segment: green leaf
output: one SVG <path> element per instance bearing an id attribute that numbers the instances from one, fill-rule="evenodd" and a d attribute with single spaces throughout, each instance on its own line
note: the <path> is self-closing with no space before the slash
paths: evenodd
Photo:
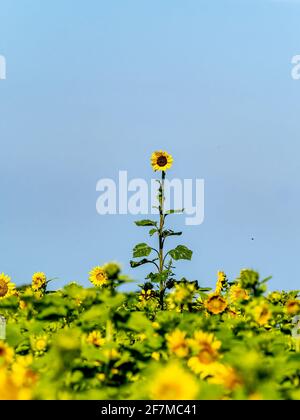
<path id="1" fill-rule="evenodd" d="M 158 229 L 154 228 L 149 231 L 149 235 L 152 236 L 158 231 L 156 230 Z"/>
<path id="2" fill-rule="evenodd" d="M 136 258 L 143 257 L 147 257 L 151 252 L 151 247 L 145 243 L 138 243 L 133 250 L 133 257 Z"/>
<path id="3" fill-rule="evenodd" d="M 162 234 L 163 237 L 174 236 L 178 236 L 182 235 L 182 232 L 176 232 L 170 229 L 166 230 L 164 230 Z"/>
<path id="4" fill-rule="evenodd" d="M 135 220 L 135 224 L 138 226 L 157 226 L 157 222 L 147 219 L 144 220 L 136 221 Z"/>
<path id="5" fill-rule="evenodd" d="M 191 260 L 193 252 L 183 245 L 178 245 L 176 248 L 169 251 L 170 256 L 175 260 L 185 259 L 186 260 Z"/>
<path id="6" fill-rule="evenodd" d="M 151 261 L 145 258 L 139 261 L 135 261 L 131 260 L 130 263 L 131 268 L 135 268 L 140 266 L 151 262 Z"/>
<path id="7" fill-rule="evenodd" d="M 166 215 L 175 214 L 183 213 L 184 211 L 184 209 L 178 209 L 176 210 L 172 209 L 165 212 Z"/>

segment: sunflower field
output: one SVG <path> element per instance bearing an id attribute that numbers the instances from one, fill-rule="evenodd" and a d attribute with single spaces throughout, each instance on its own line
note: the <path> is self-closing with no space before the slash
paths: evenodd
<path id="1" fill-rule="evenodd" d="M 49 280 L 44 272 L 33 274 L 31 283 L 17 288 L 6 273 L 0 274 L 0 323 L 6 320 L 6 334 L 0 330 L 0 400 L 32 399 L 37 400 L 68 400 L 72 399 L 123 400 L 300 400 L 300 303 L 298 291 L 267 291 L 268 279 L 261 279 L 256 271 L 244 268 L 235 279 L 228 279 L 223 271 L 218 272 L 214 288 L 210 289 L 196 281 L 176 277 L 175 263 L 181 259 L 190 260 L 193 253 L 183 244 L 166 251 L 168 239 L 178 239 L 182 232 L 176 232 L 165 225 L 171 216 L 179 210 L 164 209 L 164 179 L 174 160 L 168 153 L 159 151 L 153 154 L 151 160 L 153 169 L 161 173 L 158 201 L 159 215 L 158 220 L 138 220 L 135 225 L 148 230 L 150 240 L 157 244 L 157 249 L 145 242 L 135 245 L 131 264 L 133 268 L 147 264 L 153 269 L 135 291 L 120 292 L 119 288 L 132 280 L 123 274 L 118 263 L 112 262 L 94 267 L 89 273 L 90 287 L 86 288 L 76 283 L 71 283 L 56 291 L 49 291 Z"/>

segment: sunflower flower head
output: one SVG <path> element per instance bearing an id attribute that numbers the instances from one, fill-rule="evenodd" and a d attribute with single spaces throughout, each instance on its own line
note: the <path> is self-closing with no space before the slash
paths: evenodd
<path id="1" fill-rule="evenodd" d="M 242 385 L 242 381 L 240 377 L 234 368 L 230 366 L 219 363 L 215 363 L 212 367 L 210 371 L 210 377 L 208 378 L 208 382 L 222 386 L 229 391 L 233 391 L 234 390 Z"/>
<path id="2" fill-rule="evenodd" d="M 92 284 L 97 287 L 102 287 L 108 285 L 109 281 L 108 280 L 108 276 L 104 268 L 104 267 L 97 266 L 92 269 L 89 274 L 91 274 L 90 275 L 89 279 Z"/>
<path id="3" fill-rule="evenodd" d="M 215 338 L 214 334 L 210 333 L 207 333 L 200 331 L 194 333 L 194 337 L 188 341 L 195 355 L 188 360 L 188 366 L 197 374 L 205 372 L 207 370 L 207 366 L 213 364 L 218 360 L 220 356 L 218 351 L 221 346 L 221 342 Z"/>
<path id="4" fill-rule="evenodd" d="M 3 273 L 1 273 L 0 276 L 0 300 L 13 296 L 15 292 L 16 291 L 15 286 L 11 281 L 10 277 Z"/>
<path id="5" fill-rule="evenodd" d="M 5 363 L 3 364 L 9 364 L 13 361 L 14 355 L 14 350 L 4 342 L 5 341 L 0 340 L 0 366 L 2 361 Z"/>
<path id="6" fill-rule="evenodd" d="M 150 397 L 155 400 L 191 400 L 196 399 L 199 388 L 197 382 L 191 374 L 187 372 L 177 363 L 172 363 L 162 368 L 157 370 L 150 383 L 149 390 Z"/>
<path id="7" fill-rule="evenodd" d="M 208 312 L 212 313 L 213 314 L 219 314 L 223 313 L 226 309 L 228 305 L 226 301 L 223 297 L 218 294 L 214 293 L 213 295 L 212 293 L 204 303 L 204 305 Z"/>
<path id="8" fill-rule="evenodd" d="M 239 285 L 237 284 L 233 284 L 235 285 L 231 286 L 229 294 L 230 297 L 230 301 L 233 303 L 237 303 L 236 302 L 249 300 L 250 297 L 248 291 L 244 289 Z"/>
<path id="9" fill-rule="evenodd" d="M 44 272 L 36 272 L 32 277 L 32 287 L 33 291 L 37 292 L 41 292 L 45 291 L 47 283 L 47 278 Z"/>
<path id="10" fill-rule="evenodd" d="M 32 350 L 37 354 L 35 355 L 41 355 L 47 350 L 49 343 L 48 336 L 45 334 L 31 338 L 31 346 Z"/>
<path id="11" fill-rule="evenodd" d="M 148 301 L 151 299 L 156 297 L 156 294 L 154 290 L 150 289 L 146 290 L 142 289 L 140 294 L 139 295 L 139 300 L 143 302 Z"/>
<path id="12" fill-rule="evenodd" d="M 156 151 L 152 153 L 151 160 L 151 164 L 154 171 L 165 171 L 171 168 L 171 167 L 173 163 L 173 159 L 171 155 L 164 151 Z"/>
<path id="13" fill-rule="evenodd" d="M 300 313 L 300 301 L 296 299 L 291 299 L 287 301 L 286 306 L 286 310 L 288 314 L 293 316 L 295 315 L 299 315 Z"/>
<path id="14" fill-rule="evenodd" d="M 253 313 L 254 319 L 260 326 L 265 326 L 269 322 L 272 317 L 272 313 L 267 303 L 261 303 L 253 309 Z"/>
<path id="15" fill-rule="evenodd" d="M 104 337 L 103 339 L 100 332 L 98 331 L 92 331 L 87 337 L 86 341 L 90 344 L 94 345 L 96 347 L 100 347 L 104 345 L 105 341 Z"/>
<path id="16" fill-rule="evenodd" d="M 219 271 L 218 274 L 217 280 L 215 293 L 218 294 L 220 294 L 227 285 L 227 279 L 226 275 L 223 271 Z"/>
<path id="17" fill-rule="evenodd" d="M 181 358 L 183 358 L 187 356 L 189 352 L 189 349 L 187 339 L 185 338 L 186 334 L 186 333 L 178 329 L 171 333 L 166 335 L 167 344 L 170 351 L 172 353 Z"/>

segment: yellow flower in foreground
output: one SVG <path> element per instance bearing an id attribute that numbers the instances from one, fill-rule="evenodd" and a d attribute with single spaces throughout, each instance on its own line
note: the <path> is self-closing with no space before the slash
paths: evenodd
<path id="1" fill-rule="evenodd" d="M 242 288 L 238 285 L 236 284 L 231 287 L 230 290 L 229 295 L 230 293 L 230 298 L 231 302 L 235 302 L 243 300 L 249 300 L 249 294 L 246 290 Z"/>
<path id="2" fill-rule="evenodd" d="M 235 370 L 235 369 L 230 366 L 228 366 L 218 363 L 216 363 L 212 365 L 209 375 L 208 381 L 211 383 L 221 385 L 228 390 L 232 391 L 233 390 L 242 385 L 242 381 L 241 379 Z"/>
<path id="3" fill-rule="evenodd" d="M 215 293 L 219 295 L 226 284 L 227 280 L 226 275 L 223 271 L 219 271 L 217 280 Z"/>
<path id="4" fill-rule="evenodd" d="M 14 363 L 12 367 L 13 379 L 15 383 L 19 386 L 23 386 L 32 387 L 36 382 L 38 378 L 38 376 L 30 367 L 33 361 L 33 357 L 30 355 L 26 355 L 28 356 L 18 356 L 15 363 Z"/>
<path id="5" fill-rule="evenodd" d="M 15 290 L 15 286 L 11 281 L 10 277 L 3 273 L 1 274 L 0 275 L 0 300 L 11 296 L 14 294 Z"/>
<path id="6" fill-rule="evenodd" d="M 300 301 L 295 299 L 291 299 L 293 300 L 289 300 L 286 304 L 286 310 L 289 315 L 298 315 L 300 312 Z"/>
<path id="7" fill-rule="evenodd" d="M 196 399 L 198 392 L 199 387 L 196 381 L 193 376 L 182 369 L 180 365 L 172 363 L 159 370 L 156 375 L 152 378 L 149 391 L 151 399 L 156 400 L 191 400 Z"/>
<path id="8" fill-rule="evenodd" d="M 96 267 L 95 267 L 91 270 L 89 279 L 92 284 L 94 284 L 94 286 L 101 287 L 108 284 L 108 277 L 103 267 L 98 266 Z"/>
<path id="9" fill-rule="evenodd" d="M 47 282 L 47 278 L 44 272 L 36 272 L 32 277 L 32 289 L 37 292 L 43 289 L 45 289 Z"/>
<path id="10" fill-rule="evenodd" d="M 42 353 L 45 352 L 48 346 L 48 339 L 47 335 L 44 334 L 36 337 L 31 340 L 31 344 L 32 350 L 33 350 L 38 353 Z"/>
<path id="11" fill-rule="evenodd" d="M 101 333 L 98 331 L 92 331 L 88 336 L 86 340 L 89 343 L 97 347 L 101 347 L 105 342 L 105 339 L 101 337 Z"/>
<path id="12" fill-rule="evenodd" d="M 188 366 L 197 374 L 203 372 L 207 369 L 207 365 L 214 363 L 219 359 L 219 355 L 218 351 L 221 346 L 221 342 L 215 338 L 214 334 L 200 331 L 194 333 L 194 338 L 189 340 L 189 343 L 193 351 L 197 353 L 197 355 L 190 358 L 188 362 Z"/>
<path id="13" fill-rule="evenodd" d="M 6 342 L 0 341 L 0 363 L 3 359 L 6 364 L 10 364 L 13 360 L 14 356 L 14 350 L 5 343 Z"/>
<path id="14" fill-rule="evenodd" d="M 269 308 L 267 304 L 262 304 L 254 308 L 253 312 L 255 321 L 261 326 L 266 325 L 271 318 L 272 317 L 272 313 Z"/>
<path id="15" fill-rule="evenodd" d="M 173 161 L 173 159 L 171 155 L 166 152 L 162 151 L 156 151 L 152 154 L 151 159 L 151 164 L 154 171 L 165 171 L 171 168 Z"/>
<path id="16" fill-rule="evenodd" d="M 204 305 L 209 312 L 215 314 L 219 314 L 223 312 L 224 312 L 227 307 L 227 303 L 225 299 L 221 296 L 217 294 L 213 294 L 208 297 L 209 298 L 205 301 Z"/>
<path id="17" fill-rule="evenodd" d="M 28 387 L 18 386 L 13 377 L 7 370 L 0 367 L 0 400 L 27 400 L 31 399 L 31 391 Z"/>
<path id="18" fill-rule="evenodd" d="M 180 357 L 186 357 L 188 354 L 189 350 L 187 341 L 185 337 L 186 333 L 182 331 L 177 329 L 171 333 L 166 335 L 167 343 L 169 350 L 177 356 Z"/>

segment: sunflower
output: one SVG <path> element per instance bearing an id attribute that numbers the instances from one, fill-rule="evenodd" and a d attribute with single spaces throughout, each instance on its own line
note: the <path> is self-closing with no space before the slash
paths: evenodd
<path id="1" fill-rule="evenodd" d="M 86 340 L 89 343 L 95 346 L 96 347 L 100 347 L 105 343 L 105 339 L 101 337 L 101 335 L 99 331 L 92 331 L 88 336 Z"/>
<path id="2" fill-rule="evenodd" d="M 235 285 L 233 285 L 230 289 L 230 298 L 231 302 L 233 302 L 249 300 L 250 297 L 248 292 L 237 284 Z"/>
<path id="3" fill-rule="evenodd" d="M 225 388 L 231 391 L 242 385 L 242 381 L 234 368 L 230 366 L 219 363 L 212 364 L 209 377 L 207 381 L 213 384 L 221 385 Z"/>
<path id="4" fill-rule="evenodd" d="M 171 168 L 173 161 L 173 159 L 171 155 L 166 152 L 162 151 L 156 151 L 152 153 L 151 160 L 151 164 L 154 171 L 165 171 Z"/>
<path id="5" fill-rule="evenodd" d="M 156 376 L 155 374 L 150 383 L 149 392 L 151 398 L 155 400 L 192 400 L 196 399 L 198 392 L 199 388 L 197 383 L 193 376 L 185 371 L 179 364 L 172 363 L 157 371 Z"/>
<path id="6" fill-rule="evenodd" d="M 37 353 L 41 353 L 45 352 L 48 346 L 48 338 L 46 334 L 44 334 L 31 339 L 31 346 L 33 350 Z"/>
<path id="7" fill-rule="evenodd" d="M 263 326 L 267 324 L 271 318 L 272 317 L 272 313 L 268 305 L 266 304 L 262 304 L 254 308 L 253 312 L 255 321 L 261 326 Z"/>
<path id="8" fill-rule="evenodd" d="M 219 271 L 218 274 L 216 288 L 215 292 L 216 294 L 220 294 L 221 292 L 225 287 L 227 282 L 227 278 L 225 273 L 223 271 Z"/>
<path id="9" fill-rule="evenodd" d="M 151 299 L 151 298 L 155 298 L 156 294 L 154 290 L 149 289 L 146 291 L 143 289 L 140 294 L 139 296 L 139 300 L 142 301 L 147 301 Z"/>
<path id="10" fill-rule="evenodd" d="M 200 331 L 194 333 L 194 338 L 189 340 L 190 347 L 198 354 L 195 356 L 190 358 L 188 362 L 188 366 L 196 373 L 201 373 L 207 369 L 207 365 L 214 363 L 219 359 L 219 355 L 218 351 L 221 346 L 221 342 L 215 338 L 214 334 L 210 333 L 207 333 Z"/>
<path id="11" fill-rule="evenodd" d="M 10 277 L 3 273 L 1 274 L 0 275 L 0 300 L 11 296 L 14 294 L 15 290 L 15 286 L 11 281 Z"/>
<path id="12" fill-rule="evenodd" d="M 292 300 L 288 300 L 286 304 L 286 310 L 289 315 L 298 315 L 300 312 L 300 301 L 296 299 L 290 299 Z"/>
<path id="13" fill-rule="evenodd" d="M 5 343 L 2 341 L 0 341 L 0 361 L 3 359 L 6 364 L 10 364 L 13 360 L 14 356 L 14 349 L 10 347 Z"/>
<path id="14" fill-rule="evenodd" d="M 32 277 L 32 289 L 37 292 L 46 288 L 47 280 L 45 273 L 41 272 L 36 272 Z"/>
<path id="15" fill-rule="evenodd" d="M 181 358 L 186 357 L 188 354 L 189 350 L 187 341 L 185 337 L 186 333 L 178 329 L 171 333 L 166 335 L 167 342 L 169 350 L 177 356 Z"/>
<path id="16" fill-rule="evenodd" d="M 213 294 L 208 297 L 204 304 L 206 308 L 210 313 L 217 314 L 224 312 L 227 307 L 227 303 L 225 299 L 221 296 L 217 294 Z"/>
<path id="17" fill-rule="evenodd" d="M 106 272 L 104 268 L 99 266 L 98 266 L 96 267 L 95 267 L 91 270 L 89 279 L 91 283 L 95 286 L 101 287 L 107 285 L 108 283 L 108 277 Z"/>

